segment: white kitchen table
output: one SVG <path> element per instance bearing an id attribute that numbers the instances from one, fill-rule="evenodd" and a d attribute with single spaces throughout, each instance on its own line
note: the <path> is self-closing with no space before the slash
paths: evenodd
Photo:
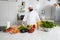
<path id="1" fill-rule="evenodd" d="M 32 33 L 22 33 L 12 34 L 1 32 L 0 33 L 0 40 L 60 40 L 60 27 L 57 26 L 57 27 L 48 32 L 40 31 L 41 30 L 36 30 Z"/>

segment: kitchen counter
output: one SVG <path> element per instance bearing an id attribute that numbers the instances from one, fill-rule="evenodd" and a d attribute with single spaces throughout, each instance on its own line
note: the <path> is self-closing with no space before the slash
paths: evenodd
<path id="1" fill-rule="evenodd" d="M 1 32 L 0 33 L 0 40 L 60 40 L 60 27 L 58 25 L 57 27 L 48 32 L 40 31 L 41 30 L 36 30 L 32 33 L 22 33 L 12 34 Z"/>

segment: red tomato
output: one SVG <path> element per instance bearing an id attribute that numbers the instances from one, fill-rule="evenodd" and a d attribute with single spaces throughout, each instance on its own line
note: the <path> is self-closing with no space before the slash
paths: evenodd
<path id="1" fill-rule="evenodd" d="M 33 33 L 34 31 L 34 29 L 30 29 L 29 28 L 28 33 Z"/>
<path id="2" fill-rule="evenodd" d="M 34 28 L 36 28 L 34 24 L 33 27 Z"/>
<path id="3" fill-rule="evenodd" d="M 10 32 L 10 30 L 6 30 L 5 32 Z"/>

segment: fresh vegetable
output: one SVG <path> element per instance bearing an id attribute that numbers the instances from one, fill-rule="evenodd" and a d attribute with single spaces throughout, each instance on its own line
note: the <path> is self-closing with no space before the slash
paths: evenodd
<path id="1" fill-rule="evenodd" d="M 34 24 L 33 27 L 34 28 L 36 28 Z"/>
<path id="2" fill-rule="evenodd" d="M 30 28 L 29 30 L 28 28 L 28 33 L 33 33 L 35 29 L 35 25 L 31 25 Z"/>
<path id="3" fill-rule="evenodd" d="M 7 29 L 6 28 L 5 32 L 10 32 L 12 28 L 11 27 Z"/>
<path id="4" fill-rule="evenodd" d="M 14 29 L 11 29 L 10 33 L 13 34 L 19 33 L 19 30 L 12 28 Z"/>
<path id="5" fill-rule="evenodd" d="M 23 30 L 24 28 L 23 24 L 22 26 L 19 27 L 18 30 Z"/>
<path id="6" fill-rule="evenodd" d="M 7 27 L 3 27 L 2 29 L 4 33 L 6 29 L 6 28 Z"/>
<path id="7" fill-rule="evenodd" d="M 29 30 L 22 25 L 17 29 L 20 30 L 21 33 L 29 32 L 27 31 Z"/>
<path id="8" fill-rule="evenodd" d="M 41 21 L 37 21 L 36 23 L 38 28 L 41 24 Z"/>
<path id="9" fill-rule="evenodd" d="M 28 33 L 33 33 L 34 31 L 34 29 L 30 29 L 29 28 Z"/>
<path id="10" fill-rule="evenodd" d="M 1 26 L 0 29 L 0 31 L 4 31 L 3 32 L 6 30 L 6 26 Z"/>
<path id="11" fill-rule="evenodd" d="M 29 30 L 25 28 L 22 30 L 19 31 L 22 33 L 29 32 L 27 31 Z"/>
<path id="12" fill-rule="evenodd" d="M 28 24 L 27 27 L 30 27 Z"/>
<path id="13" fill-rule="evenodd" d="M 42 21 L 42 25 L 41 26 L 45 28 L 51 28 L 56 27 L 56 24 L 52 22 L 44 21 Z"/>

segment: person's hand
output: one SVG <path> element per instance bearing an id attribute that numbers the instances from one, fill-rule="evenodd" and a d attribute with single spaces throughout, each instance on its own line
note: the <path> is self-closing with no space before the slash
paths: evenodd
<path id="1" fill-rule="evenodd" d="M 24 21 L 22 21 L 22 25 L 26 28 L 27 28 L 27 26 Z"/>
<path id="2" fill-rule="evenodd" d="M 24 26 L 24 21 L 22 21 L 22 25 Z"/>

